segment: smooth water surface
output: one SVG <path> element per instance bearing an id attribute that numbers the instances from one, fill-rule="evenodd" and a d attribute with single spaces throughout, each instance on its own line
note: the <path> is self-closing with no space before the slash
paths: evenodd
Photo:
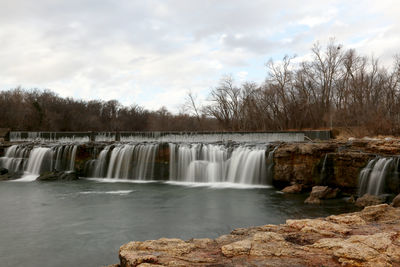
<path id="1" fill-rule="evenodd" d="M 157 183 L 108 183 L 90 180 L 82 180 L 75 182 L 27 182 L 23 183 L 7 182 L 0 182 L 0 266 L 100 266 L 118 262 L 118 249 L 124 243 L 135 240 L 140 241 L 165 237 L 175 237 L 184 239 L 208 237 L 212 238 L 228 233 L 235 228 L 259 225 L 284 223 L 286 219 L 325 216 L 355 210 L 341 201 L 331 201 L 322 206 L 304 205 L 305 195 L 284 195 L 271 188 L 216 188 Z"/>

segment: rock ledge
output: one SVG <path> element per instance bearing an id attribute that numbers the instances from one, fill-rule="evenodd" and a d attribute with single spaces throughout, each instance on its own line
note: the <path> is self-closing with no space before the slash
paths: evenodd
<path id="1" fill-rule="evenodd" d="M 173 266 L 400 266 L 400 209 L 384 204 L 374 206 L 370 206 L 359 212 L 332 216 L 325 218 L 293 220 L 287 220 L 286 224 L 278 225 L 267 225 L 233 230 L 230 234 L 221 236 L 215 239 L 193 239 L 186 241 L 178 239 L 166 239 L 152 240 L 141 242 L 131 242 L 121 246 L 119 253 L 120 267 Z"/>

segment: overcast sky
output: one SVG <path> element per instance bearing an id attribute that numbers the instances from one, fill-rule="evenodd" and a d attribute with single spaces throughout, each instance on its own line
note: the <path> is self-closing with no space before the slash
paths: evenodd
<path id="1" fill-rule="evenodd" d="M 345 1 L 313 0 L 306 1 L 264 0 L 139 0 L 0 0 L 0 89 L 5 90 L 19 86 L 26 88 L 48 88 L 63 96 L 85 99 L 119 100 L 123 105 L 138 104 L 153 110 L 164 106 L 173 111 L 177 111 L 187 91 L 191 91 L 204 98 L 223 75 L 230 74 L 239 82 L 245 80 L 262 82 L 266 74 L 265 63 L 270 57 L 279 60 L 284 54 L 305 56 L 314 42 L 326 43 L 330 37 L 334 37 L 346 48 L 354 48 L 366 55 L 380 57 L 382 62 L 389 64 L 393 55 L 400 52 L 400 0 Z"/>

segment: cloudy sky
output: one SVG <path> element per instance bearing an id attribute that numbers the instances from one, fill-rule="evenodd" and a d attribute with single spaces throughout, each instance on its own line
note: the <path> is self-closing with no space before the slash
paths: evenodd
<path id="1" fill-rule="evenodd" d="M 223 75 L 230 74 L 239 82 L 245 80 L 260 82 L 266 75 L 265 63 L 270 57 L 278 61 L 284 54 L 305 56 L 314 42 L 326 43 L 329 38 L 333 37 L 346 48 L 354 48 L 366 55 L 380 57 L 382 62 L 389 64 L 393 55 L 400 52 L 400 2 L 396 0 L 345 1 L 315 0 L 300 1 L 286 0 L 144 0 L 0 0 L 0 91 L 20 86 L 26 88 L 48 88 L 63 96 L 85 99 L 119 100 L 123 105 L 138 104 L 153 110 L 163 106 L 176 112 L 188 91 L 196 93 L 200 99 L 206 98 L 209 91 Z"/>

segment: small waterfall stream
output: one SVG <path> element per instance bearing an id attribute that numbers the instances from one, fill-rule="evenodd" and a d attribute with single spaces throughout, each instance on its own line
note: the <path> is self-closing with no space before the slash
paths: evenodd
<path id="1" fill-rule="evenodd" d="M 395 157 L 386 158 L 378 157 L 377 158 L 370 160 L 366 167 L 360 172 L 359 179 L 358 195 L 361 196 L 367 193 L 373 195 L 379 195 L 384 193 L 386 183 L 388 178 L 395 175 L 397 179 L 398 174 L 399 164 L 399 158 Z"/>

